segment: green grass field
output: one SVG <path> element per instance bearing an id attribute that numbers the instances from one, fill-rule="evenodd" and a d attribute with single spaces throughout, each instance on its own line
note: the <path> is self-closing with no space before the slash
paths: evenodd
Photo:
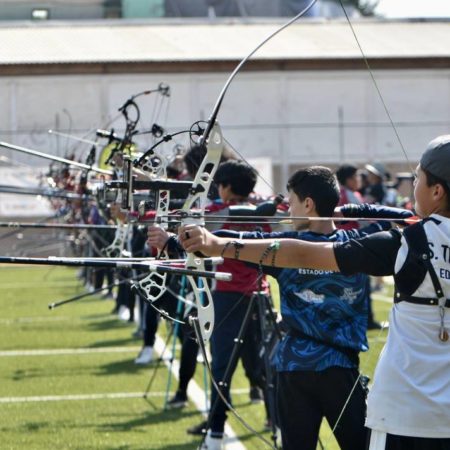
<path id="1" fill-rule="evenodd" d="M 76 271 L 68 268 L 40 268 L 3 265 L 0 269 L 0 413 L 1 449 L 157 449 L 174 450 L 195 449 L 200 439 L 186 434 L 185 429 L 203 420 L 193 403 L 183 410 L 163 411 L 164 398 L 169 372 L 163 364 L 158 369 L 148 397 L 144 399 L 143 394 L 154 371 L 155 363 L 148 366 L 136 366 L 133 362 L 141 345 L 140 340 L 131 337 L 135 325 L 121 322 L 110 313 L 114 302 L 94 296 L 50 311 L 47 306 L 50 302 L 64 299 L 83 292 L 83 287 L 76 277 Z M 239 393 L 233 395 L 234 405 L 239 413 L 259 432 L 263 431 L 264 415 L 263 405 L 250 405 L 247 389 L 248 383 L 240 367 L 233 380 L 232 390 L 240 389 Z M 387 333 L 369 332 L 371 350 L 362 356 L 361 367 L 363 372 L 371 375 Z M 265 446 L 232 416 L 228 422 L 247 449 L 261 449 Z M 376 296 L 375 308 L 377 320 L 386 320 L 390 305 L 382 297 Z M 321 439 L 328 450 L 338 449 L 325 423 L 321 431 Z M 203 366 L 198 365 L 195 380 L 204 389 Z M 162 336 L 167 332 L 164 321 L 160 326 Z M 172 385 L 172 392 L 176 387 L 176 380 Z"/>

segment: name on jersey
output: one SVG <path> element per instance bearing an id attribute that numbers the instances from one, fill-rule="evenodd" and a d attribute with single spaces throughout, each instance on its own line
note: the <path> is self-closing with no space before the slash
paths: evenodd
<path id="1" fill-rule="evenodd" d="M 297 270 L 300 275 L 329 275 L 331 274 L 335 272 L 333 271 L 329 271 L 313 269 L 307 269 L 301 268 Z"/>
<path id="2" fill-rule="evenodd" d="M 449 245 L 441 244 L 442 255 L 442 259 L 443 259 L 445 263 L 450 263 L 450 247 Z M 442 268 L 439 269 L 439 274 L 440 278 L 445 279 L 450 279 L 450 270 Z M 430 257 L 435 260 L 439 259 L 437 255 L 435 255 L 434 247 L 433 243 L 429 242 Z"/>

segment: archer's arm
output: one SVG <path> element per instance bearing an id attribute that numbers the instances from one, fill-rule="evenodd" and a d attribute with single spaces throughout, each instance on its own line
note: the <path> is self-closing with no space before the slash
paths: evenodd
<path id="1" fill-rule="evenodd" d="M 220 256 L 237 259 L 244 261 L 276 267 L 295 268 L 303 267 L 334 271 L 339 270 L 335 258 L 332 243 L 315 243 L 293 239 L 236 240 L 231 238 L 224 238 L 213 235 L 202 227 L 187 225 L 180 228 L 179 235 L 180 242 L 187 252 L 199 252 L 207 256 Z M 274 249 L 270 250 L 271 245 L 275 245 Z M 233 244 L 237 242 L 244 245 Z"/>

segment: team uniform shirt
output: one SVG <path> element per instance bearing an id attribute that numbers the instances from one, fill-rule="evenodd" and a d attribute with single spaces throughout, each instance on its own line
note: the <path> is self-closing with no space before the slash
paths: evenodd
<path id="1" fill-rule="evenodd" d="M 268 283 L 264 277 L 261 281 L 261 287 L 257 271 L 243 262 L 228 258 L 224 258 L 224 263 L 217 265 L 216 270 L 220 272 L 226 272 L 234 274 L 232 282 L 221 281 L 217 281 L 215 287 L 215 291 L 224 292 L 238 292 L 250 297 L 255 291 L 268 289 Z M 215 215 L 221 216 L 229 216 L 229 206 L 249 206 L 249 203 L 225 203 L 218 199 L 213 202 L 206 208 L 208 217 L 214 218 Z M 254 223 L 250 221 L 247 223 L 235 223 L 224 220 L 223 223 L 215 224 L 214 229 L 232 230 L 240 232 L 252 230 L 256 228 Z M 270 229 L 268 225 L 261 224 L 264 230 Z M 239 216 L 233 216 L 232 219 L 239 219 Z M 209 229 L 213 228 L 210 225 Z"/>
<path id="2" fill-rule="evenodd" d="M 288 327 L 289 331 L 277 348 L 274 363 L 277 371 L 302 371 L 306 370 L 319 371 L 336 366 L 347 368 L 357 367 L 357 353 L 368 350 L 368 343 L 366 339 L 368 299 L 367 285 L 364 281 L 366 275 L 358 274 L 347 277 L 338 272 L 314 270 L 305 268 L 297 269 L 287 269 L 265 267 L 264 272 L 276 278 L 280 287 L 281 311 L 284 324 Z M 241 233 L 240 237 L 247 239 L 259 238 L 276 239 L 286 238 L 322 242 L 343 242 L 361 237 L 389 226 L 376 223 L 363 230 L 336 230 L 328 235 L 311 232 L 257 233 Z"/>
<path id="3" fill-rule="evenodd" d="M 389 317 L 390 324 L 388 339 L 375 371 L 374 384 L 368 398 L 367 426 L 375 430 L 396 435 L 429 438 L 450 438 L 450 342 L 439 341 L 440 319 L 438 307 L 434 305 L 416 304 L 402 301 L 394 304 Z M 335 255 L 339 267 L 344 274 L 352 274 L 359 271 L 375 275 L 397 274 L 404 265 L 408 252 L 408 242 L 396 229 L 389 232 L 378 233 L 358 241 L 335 245 Z M 450 219 L 437 215 L 432 215 L 430 220 L 423 223 L 429 247 L 432 252 L 431 261 L 448 300 L 450 296 Z M 411 296 L 426 298 L 437 298 L 429 273 L 428 273 Z M 450 329 L 450 312 L 447 306 L 445 318 L 445 328 Z"/>

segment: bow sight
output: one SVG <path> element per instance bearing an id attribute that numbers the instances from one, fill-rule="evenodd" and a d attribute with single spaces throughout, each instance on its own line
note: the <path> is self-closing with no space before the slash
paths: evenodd
<path id="1" fill-rule="evenodd" d="M 138 211 L 138 218 L 145 215 L 149 210 L 156 210 L 159 201 L 156 197 L 160 191 L 175 192 L 178 200 L 174 200 L 173 205 L 178 204 L 186 198 L 192 185 L 192 181 L 164 180 L 137 180 L 135 175 L 132 174 L 133 164 L 129 158 L 124 158 L 123 165 L 123 180 L 112 180 L 104 183 L 104 194 L 121 203 L 121 209 L 131 212 Z M 164 200 L 170 202 L 170 198 Z M 149 199 L 149 195 L 154 197 Z M 144 193 L 141 191 L 148 191 Z"/>

